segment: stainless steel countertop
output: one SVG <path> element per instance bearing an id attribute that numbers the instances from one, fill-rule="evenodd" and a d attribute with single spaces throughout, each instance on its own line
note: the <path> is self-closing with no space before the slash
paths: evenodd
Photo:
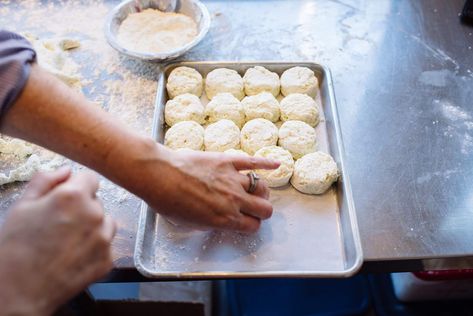
<path id="1" fill-rule="evenodd" d="M 473 27 L 460 25 L 459 16 L 464 0 L 429 0 L 417 1 L 397 0 L 363 1 L 359 0 L 319 1 L 250 1 L 204 1 L 212 16 L 212 26 L 205 40 L 180 60 L 236 60 L 313 61 L 330 66 L 333 75 L 347 157 L 348 170 L 352 183 L 365 260 L 394 260 L 473 255 Z M 123 252 L 123 257 L 131 258 L 128 250 Z M 134 221 L 129 227 L 136 227 Z"/>
<path id="2" fill-rule="evenodd" d="M 461 26 L 458 15 L 465 1 L 424 0 L 420 1 L 354 1 L 239 1 L 230 3 L 206 2 L 212 13 L 223 13 L 214 17 L 212 30 L 208 39 L 187 56 L 188 59 L 205 60 L 259 60 L 310 60 L 328 65 L 332 70 L 347 156 L 348 168 L 352 183 L 365 260 L 428 258 L 473 255 L 473 27 Z"/>

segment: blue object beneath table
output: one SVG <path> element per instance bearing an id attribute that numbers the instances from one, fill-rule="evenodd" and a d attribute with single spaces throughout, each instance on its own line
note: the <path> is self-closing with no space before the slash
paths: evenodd
<path id="1" fill-rule="evenodd" d="M 330 316 L 363 315 L 370 309 L 370 297 L 368 281 L 362 274 L 348 279 L 264 279 L 242 280 L 227 280 L 228 302 L 232 315 L 259 316 L 267 315 L 276 316 L 297 316 L 301 315 L 308 316 Z"/>

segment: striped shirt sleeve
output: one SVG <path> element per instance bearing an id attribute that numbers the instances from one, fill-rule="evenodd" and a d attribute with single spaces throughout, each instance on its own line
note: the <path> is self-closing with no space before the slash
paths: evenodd
<path id="1" fill-rule="evenodd" d="M 5 30 L 0 30 L 0 119 L 4 114 L 13 104 L 25 86 L 31 70 L 31 65 L 36 59 L 36 54 L 30 43 L 26 39 L 19 35 Z"/>

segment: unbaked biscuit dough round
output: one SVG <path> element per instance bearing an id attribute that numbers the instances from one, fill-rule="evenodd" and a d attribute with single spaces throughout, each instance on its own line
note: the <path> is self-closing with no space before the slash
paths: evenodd
<path id="1" fill-rule="evenodd" d="M 294 162 L 292 156 L 290 152 L 278 146 L 268 146 L 260 149 L 255 153 L 254 157 L 261 157 L 270 159 L 278 161 L 280 165 L 277 169 L 271 170 L 256 170 L 256 173 L 262 177 L 267 183 L 269 187 L 278 187 L 286 185 L 289 181 L 293 173 L 294 167 Z"/>
<path id="2" fill-rule="evenodd" d="M 276 99 L 271 93 L 267 92 L 263 92 L 256 95 L 246 97 L 242 100 L 242 104 L 245 112 L 246 121 L 248 121 L 257 118 L 263 118 L 268 120 L 272 122 L 278 122 L 280 115 L 280 108 L 279 103 Z"/>
<path id="3" fill-rule="evenodd" d="M 196 122 L 192 121 L 184 121 L 176 124 L 169 128 L 165 135 L 164 144 L 168 147 L 172 149 L 187 148 L 194 150 L 202 150 L 204 141 L 204 128 Z"/>
<path id="4" fill-rule="evenodd" d="M 227 119 L 233 121 L 240 129 L 245 121 L 245 114 L 243 106 L 239 100 L 235 98 L 232 94 L 228 93 L 219 93 L 208 103 L 205 109 L 205 113 L 208 121 L 210 123 L 216 122 L 222 119 Z"/>
<path id="5" fill-rule="evenodd" d="M 205 110 L 203 105 L 198 97 L 189 93 L 178 95 L 173 100 L 168 100 L 165 106 L 165 121 L 168 126 L 172 126 L 179 122 L 184 121 L 194 121 L 200 124 L 205 124 Z"/>
<path id="6" fill-rule="evenodd" d="M 240 101 L 244 96 L 244 85 L 242 77 L 234 70 L 225 68 L 218 68 L 208 73 L 205 82 L 205 91 L 208 99 L 213 99 L 217 94 L 222 93 L 230 93 L 234 95 Z"/>
<path id="7" fill-rule="evenodd" d="M 205 150 L 208 151 L 223 152 L 229 149 L 240 149 L 240 131 L 236 124 L 232 120 L 222 119 L 215 123 L 208 125 L 205 130 L 204 139 Z"/>
<path id="8" fill-rule="evenodd" d="M 168 78 L 166 87 L 167 87 L 168 96 L 172 99 L 179 95 L 187 93 L 193 94 L 199 97 L 202 95 L 203 87 L 203 80 L 202 76 L 199 72 L 192 68 L 188 67 L 178 67 L 172 70 Z"/>
<path id="9" fill-rule="evenodd" d="M 337 165 L 331 156 L 322 152 L 315 152 L 306 155 L 296 161 L 293 175 L 291 179 L 291 184 L 300 192 L 308 194 L 321 194 L 328 190 L 333 183 L 337 180 L 339 175 Z"/>
<path id="10" fill-rule="evenodd" d="M 243 77 L 245 94 L 249 96 L 258 94 L 262 92 L 267 92 L 271 93 L 275 97 L 279 95 L 280 89 L 280 82 L 278 74 L 270 71 L 263 67 L 260 66 L 256 66 L 248 69 Z"/>
<path id="11" fill-rule="evenodd" d="M 285 96 L 294 93 L 301 93 L 306 94 L 313 98 L 317 95 L 319 89 L 318 86 L 318 80 L 315 75 L 313 71 L 306 67 L 301 67 L 297 66 L 289 69 L 283 72 L 280 79 L 281 85 L 281 93 Z"/>
<path id="12" fill-rule="evenodd" d="M 315 152 L 317 147 L 316 140 L 316 134 L 315 129 L 306 123 L 301 121 L 290 120 L 283 123 L 279 130 L 279 136 L 278 145 L 289 151 L 296 160 L 309 153 Z"/>
<path id="13" fill-rule="evenodd" d="M 314 128 L 318 124 L 319 120 L 319 113 L 318 109 L 317 104 L 312 98 L 304 94 L 296 93 L 288 95 L 280 101 L 281 121 L 296 120 L 305 122 Z"/>
<path id="14" fill-rule="evenodd" d="M 251 120 L 244 125 L 241 131 L 241 146 L 244 151 L 252 155 L 258 150 L 264 147 L 269 146 L 276 145 L 278 138 L 278 130 L 276 126 L 268 120 L 259 118 Z"/>

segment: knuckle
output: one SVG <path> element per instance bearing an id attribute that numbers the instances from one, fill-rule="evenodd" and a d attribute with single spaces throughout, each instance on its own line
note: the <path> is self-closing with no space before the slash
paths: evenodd
<path id="1" fill-rule="evenodd" d="M 248 160 L 248 165 L 250 169 L 255 169 L 258 161 L 258 158 L 254 157 L 249 157 Z"/>
<path id="2" fill-rule="evenodd" d="M 88 217 L 89 223 L 93 224 L 98 226 L 98 225 L 102 224 L 104 220 L 104 216 L 103 212 L 99 211 L 90 211 L 88 215 Z"/>
<path id="3" fill-rule="evenodd" d="M 247 231 L 250 233 L 255 233 L 259 230 L 261 225 L 261 221 L 257 220 L 258 221 L 255 221 L 253 225 L 249 226 Z"/>
<path id="4" fill-rule="evenodd" d="M 84 174 L 85 177 L 88 178 L 93 185 L 98 185 L 99 181 L 98 175 L 91 171 L 85 171 Z"/>
<path id="5" fill-rule="evenodd" d="M 269 219 L 272 216 L 273 212 L 273 207 L 270 205 L 269 205 L 264 208 L 263 209 L 263 217 L 261 218 L 265 219 Z"/>
<path id="6" fill-rule="evenodd" d="M 220 216 L 216 219 L 216 225 L 217 227 L 226 228 L 230 228 L 234 227 L 237 220 L 235 215 L 227 213 Z"/>
<path id="7" fill-rule="evenodd" d="M 112 256 L 107 256 L 107 258 L 102 259 L 102 260 L 98 266 L 95 270 L 95 272 L 93 276 L 94 280 L 95 280 L 102 277 L 103 276 L 113 268 L 113 261 L 111 257 Z"/>
<path id="8" fill-rule="evenodd" d="M 237 227 L 238 231 L 245 233 L 249 233 L 251 234 L 256 232 L 259 230 L 261 223 L 261 221 L 257 219 L 254 220 L 240 223 L 239 227 L 238 228 Z"/>
<path id="9" fill-rule="evenodd" d="M 92 180 L 97 178 L 96 174 L 92 171 L 88 170 L 84 170 L 77 174 L 81 175 L 80 176 L 88 178 Z"/>
<path id="10" fill-rule="evenodd" d="M 214 220 L 214 226 L 218 228 L 223 228 L 228 227 L 229 223 L 227 218 L 223 216 L 220 216 Z"/>
<path id="11" fill-rule="evenodd" d="M 111 252 L 109 252 L 109 253 L 105 260 L 104 264 L 105 268 L 105 272 L 107 272 L 111 269 L 113 268 L 113 260 Z"/>
<path id="12" fill-rule="evenodd" d="M 105 234 L 101 233 L 101 235 L 100 233 L 97 239 L 97 242 L 98 246 L 102 249 L 109 249 L 111 246 L 111 242 L 107 236 Z"/>
<path id="13" fill-rule="evenodd" d="M 111 251 L 109 251 L 107 256 L 106 257 L 104 261 L 104 274 L 111 270 L 113 267 L 113 259 Z"/>
<path id="14" fill-rule="evenodd" d="M 262 200 L 262 202 L 259 208 L 261 219 L 267 219 L 271 217 L 273 212 L 273 208 L 271 204 L 266 200 Z"/>
<path id="15" fill-rule="evenodd" d="M 42 181 L 46 180 L 50 177 L 48 173 L 41 171 L 39 171 L 34 174 L 31 180 L 31 182 Z"/>
<path id="16" fill-rule="evenodd" d="M 112 233 L 110 238 L 113 239 L 115 236 L 117 232 L 118 226 L 116 221 L 115 220 L 111 220 L 112 229 Z"/>
<path id="17" fill-rule="evenodd" d="M 224 161 L 227 161 L 228 160 L 228 156 L 225 154 L 221 152 L 217 152 L 216 154 L 215 152 L 215 156 L 220 162 Z"/>
<path id="18" fill-rule="evenodd" d="M 224 192 L 224 197 L 227 202 L 225 204 L 229 205 L 232 207 L 239 206 L 244 198 L 239 194 L 232 189 L 229 189 Z"/>
<path id="19" fill-rule="evenodd" d="M 228 198 L 231 203 L 231 205 L 239 205 L 241 202 L 242 201 L 242 197 L 239 195 L 234 193 L 230 193 L 228 196 Z"/>
<path id="20" fill-rule="evenodd" d="M 218 164 L 222 166 L 226 166 L 233 163 L 234 160 L 234 156 L 230 154 L 226 154 L 222 152 L 218 152 L 220 153 L 216 153 L 216 158 L 218 162 Z"/>
<path id="21" fill-rule="evenodd" d="M 72 202 L 76 202 L 80 200 L 84 197 L 84 193 L 81 189 L 74 187 L 61 187 L 57 192 L 57 198 L 62 202 L 68 203 Z"/>
<path id="22" fill-rule="evenodd" d="M 264 180 L 261 181 L 260 180 L 258 184 L 261 186 L 261 189 L 266 192 L 267 191 L 269 191 L 269 187 L 267 182 Z"/>
<path id="23" fill-rule="evenodd" d="M 31 211 L 31 205 L 25 201 L 21 199 L 17 201 L 12 205 L 12 206 L 9 213 L 13 214 L 17 214 L 26 213 Z"/>

